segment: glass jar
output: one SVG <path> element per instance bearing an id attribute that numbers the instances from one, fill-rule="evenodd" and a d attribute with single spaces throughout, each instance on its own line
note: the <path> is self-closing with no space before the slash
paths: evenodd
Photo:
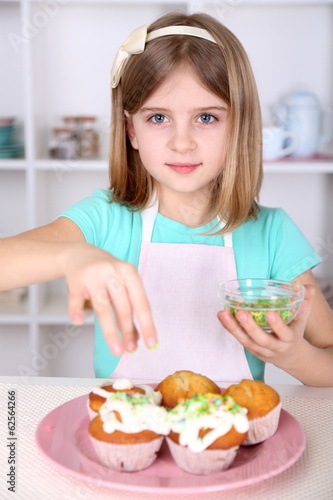
<path id="1" fill-rule="evenodd" d="M 64 116 L 63 119 L 66 128 L 70 129 L 71 131 L 72 138 L 79 142 L 79 128 L 78 121 L 76 116 Z"/>
<path id="2" fill-rule="evenodd" d="M 49 148 L 49 152 L 51 157 L 57 159 L 76 159 L 78 156 L 78 143 L 76 139 L 72 135 L 72 130 L 69 128 L 53 128 L 54 137 L 50 144 Z"/>
<path id="3" fill-rule="evenodd" d="M 79 152 L 81 158 L 95 158 L 99 156 L 99 135 L 95 129 L 95 125 L 96 117 L 85 116 L 87 117 L 76 117 L 79 124 Z"/>

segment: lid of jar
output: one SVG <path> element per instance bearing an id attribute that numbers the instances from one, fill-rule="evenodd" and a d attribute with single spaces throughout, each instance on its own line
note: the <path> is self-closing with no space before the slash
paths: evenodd
<path id="1" fill-rule="evenodd" d="M 78 116 L 76 119 L 79 121 L 94 121 L 96 120 L 96 116 Z"/>
<path id="2" fill-rule="evenodd" d="M 60 133 L 67 133 L 71 134 L 72 132 L 72 130 L 68 128 L 55 128 L 54 127 L 53 132 L 57 134 Z"/>
<path id="3" fill-rule="evenodd" d="M 292 92 L 292 93 L 288 95 L 284 103 L 288 106 L 301 106 L 299 107 L 308 106 L 313 106 L 317 107 L 320 105 L 318 97 L 314 94 L 314 93 L 303 90 L 299 90 L 299 91 Z"/>
<path id="4" fill-rule="evenodd" d="M 64 116 L 63 119 L 66 122 L 77 121 L 78 117 L 76 116 Z"/>

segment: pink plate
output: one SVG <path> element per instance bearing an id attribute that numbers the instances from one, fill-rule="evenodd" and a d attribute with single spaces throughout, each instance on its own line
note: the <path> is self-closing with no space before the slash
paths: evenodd
<path id="1" fill-rule="evenodd" d="M 164 442 L 157 458 L 153 465 L 143 471 L 130 473 L 113 471 L 101 465 L 91 444 L 88 432 L 89 419 L 87 415 L 87 394 L 68 402 L 58 407 L 45 416 L 39 424 L 36 431 L 36 443 L 41 454 L 55 466 L 59 468 L 64 472 L 86 481 L 116 489 L 131 491 L 174 493 L 196 493 L 232 489 L 259 482 L 278 474 L 288 468 L 298 460 L 304 450 L 306 441 L 304 433 L 298 421 L 286 411 L 282 410 L 278 429 L 275 435 L 263 443 L 248 447 L 241 447 L 232 466 L 227 470 L 220 473 L 206 476 L 192 475 L 181 470 L 174 462 Z"/>

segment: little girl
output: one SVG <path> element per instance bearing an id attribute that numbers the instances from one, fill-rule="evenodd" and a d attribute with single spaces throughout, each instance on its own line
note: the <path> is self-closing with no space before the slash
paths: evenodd
<path id="1" fill-rule="evenodd" d="M 68 286 L 70 316 L 75 325 L 84 322 L 83 306 L 85 299 L 91 299 L 96 315 L 96 329 L 94 359 L 96 376 L 142 378 L 159 380 L 176 370 L 189 369 L 203 374 L 215 380 L 230 382 L 246 378 L 263 379 L 265 362 L 271 362 L 308 385 L 333 385 L 333 314 L 315 283 L 311 270 L 321 259 L 283 210 L 258 206 L 258 197 L 262 179 L 262 124 L 256 85 L 246 53 L 237 38 L 215 19 L 203 14 L 188 15 L 177 13 L 164 16 L 151 25 L 139 28 L 130 35 L 118 51 L 112 70 L 112 110 L 110 152 L 110 191 L 97 190 L 92 196 L 72 206 L 52 223 L 1 242 L 1 261 L 0 289 L 6 289 L 66 277 Z M 238 312 L 237 321 L 226 311 L 218 311 L 217 282 L 238 278 L 267 278 L 298 281 L 306 286 L 305 300 L 296 319 L 288 327 L 274 311 L 266 315 L 274 333 L 266 334 L 245 311 Z M 138 347 L 139 331 L 146 345 Z"/>

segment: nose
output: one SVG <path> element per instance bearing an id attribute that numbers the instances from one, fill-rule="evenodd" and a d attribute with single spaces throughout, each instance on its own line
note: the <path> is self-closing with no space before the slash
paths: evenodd
<path id="1" fill-rule="evenodd" d="M 189 124 L 178 124 L 173 127 L 169 141 L 169 147 L 174 151 L 183 154 L 196 148 L 196 142 L 194 137 L 194 133 Z"/>

